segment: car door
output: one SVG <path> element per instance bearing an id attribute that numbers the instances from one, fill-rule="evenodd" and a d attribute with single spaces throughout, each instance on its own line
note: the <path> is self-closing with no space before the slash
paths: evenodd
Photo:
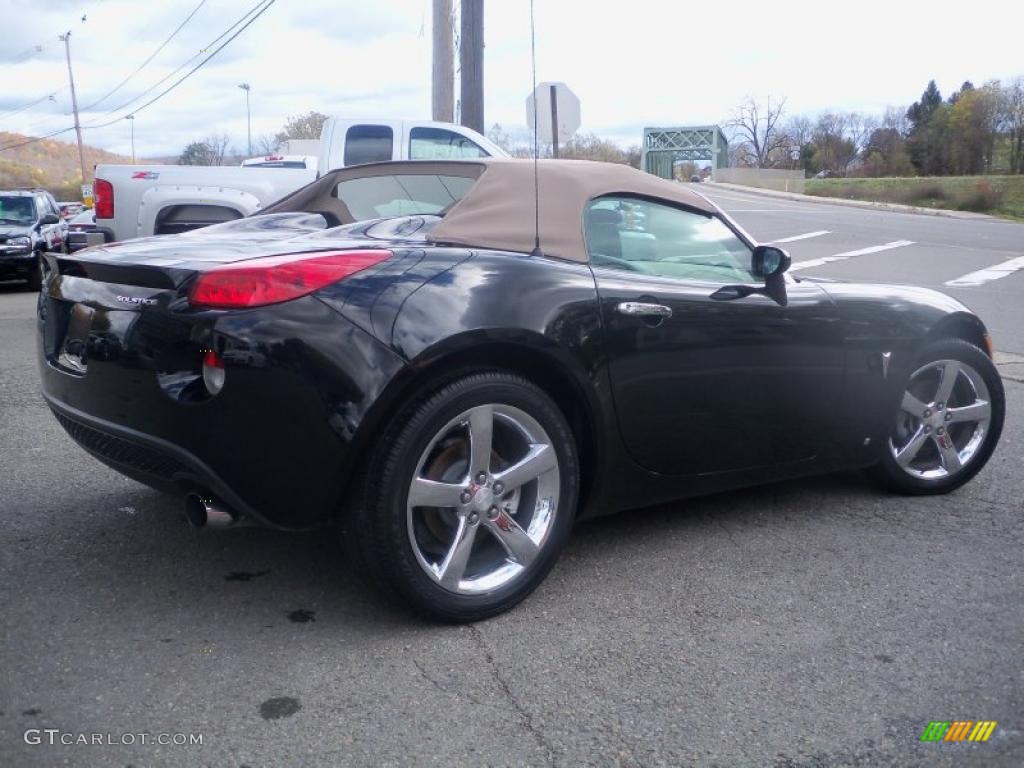
<path id="1" fill-rule="evenodd" d="M 634 459 L 650 471 L 679 476 L 758 468 L 812 459 L 830 443 L 843 375 L 843 358 L 833 301 L 814 283 L 788 280 L 785 306 L 760 293 L 727 300 L 714 295 L 725 285 L 760 283 L 751 273 L 751 248 L 720 218 L 645 199 L 611 195 L 589 203 L 584 225 L 591 266 L 595 277 L 608 346 L 612 390 L 621 436 Z"/>

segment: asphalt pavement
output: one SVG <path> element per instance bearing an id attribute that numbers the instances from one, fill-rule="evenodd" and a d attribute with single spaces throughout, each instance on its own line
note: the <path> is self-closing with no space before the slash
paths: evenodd
<path id="1" fill-rule="evenodd" d="M 850 281 L 904 283 L 939 289 L 961 300 L 985 321 L 999 350 L 1015 355 L 1024 355 L 1024 224 L 993 218 L 963 219 L 846 206 L 812 199 L 792 200 L 708 184 L 693 185 L 732 216 L 760 242 L 777 242 L 789 251 L 794 260 L 794 273 Z"/>
<path id="2" fill-rule="evenodd" d="M 65 435 L 40 398 L 34 356 L 34 293 L 0 284 L 0 765 L 7 766 L 581 766 L 1018 766 L 1024 763 L 1024 420 L 1024 384 L 1007 381 L 1008 415 L 1001 445 L 985 471 L 959 492 L 938 498 L 906 498 L 881 493 L 855 473 L 791 482 L 581 523 L 560 563 L 535 595 L 506 615 L 468 627 L 424 623 L 364 587 L 329 534 L 284 534 L 255 528 L 196 532 L 180 521 L 180 502 L 124 478 L 90 458 Z M 798 263 L 909 239 L 915 243 L 827 262 L 807 274 L 939 285 L 1021 254 L 1023 226 L 788 203 L 706 189 L 761 240 L 830 231 L 787 244 Z M 1024 272 L 951 291 L 983 314 L 1002 349 L 1024 354 Z M 988 743 L 922 743 L 919 737 L 932 720 L 996 720 Z M 142 744 L 162 735 L 202 736 L 202 745 Z M 60 744 L 96 734 L 103 744 Z"/>

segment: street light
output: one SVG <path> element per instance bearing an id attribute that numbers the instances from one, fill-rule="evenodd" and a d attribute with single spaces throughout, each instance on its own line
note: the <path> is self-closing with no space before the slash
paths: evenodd
<path id="1" fill-rule="evenodd" d="M 132 164 L 134 165 L 136 161 L 134 139 L 134 121 L 135 117 L 132 113 L 124 118 L 129 121 L 130 127 L 131 142 L 131 146 Z"/>
<path id="2" fill-rule="evenodd" d="M 251 127 L 251 117 L 249 96 L 250 94 L 250 85 L 247 83 L 242 83 L 237 86 L 244 90 L 246 94 L 247 122 L 248 153 L 251 157 L 252 154 Z"/>

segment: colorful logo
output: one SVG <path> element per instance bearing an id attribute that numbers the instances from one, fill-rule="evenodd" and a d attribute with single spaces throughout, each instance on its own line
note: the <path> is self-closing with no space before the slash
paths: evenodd
<path id="1" fill-rule="evenodd" d="M 930 721 L 920 738 L 922 742 L 953 741 L 963 741 L 984 742 L 988 740 L 997 725 L 997 721 Z"/>

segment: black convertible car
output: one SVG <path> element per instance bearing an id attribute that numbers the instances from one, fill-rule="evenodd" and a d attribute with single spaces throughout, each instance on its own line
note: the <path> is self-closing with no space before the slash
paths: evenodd
<path id="1" fill-rule="evenodd" d="M 981 471 L 998 441 L 1004 417 L 1004 396 L 984 324 L 959 302 L 926 289 L 794 279 L 784 250 L 757 245 L 715 206 L 690 189 L 619 165 L 567 161 L 477 160 L 372 164 L 331 172 L 251 218 L 181 234 L 100 246 L 69 256 L 48 253 L 38 309 L 38 347 L 44 394 L 57 419 L 82 447 L 123 474 L 181 496 L 193 525 L 224 525 L 243 519 L 291 530 L 337 524 L 366 569 L 422 610 L 452 620 L 473 620 L 507 609 L 532 591 L 550 570 L 578 517 L 840 468 L 864 467 L 899 492 L 923 494 L 950 492 Z"/>

